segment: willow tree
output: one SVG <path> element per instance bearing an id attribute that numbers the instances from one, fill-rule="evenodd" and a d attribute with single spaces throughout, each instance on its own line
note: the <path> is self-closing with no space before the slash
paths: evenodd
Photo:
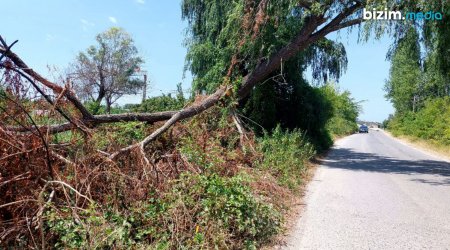
<path id="1" fill-rule="evenodd" d="M 189 24 L 187 42 L 189 50 L 188 65 L 195 77 L 195 89 L 211 94 L 202 100 L 180 110 L 150 114 L 128 114 L 101 116 L 91 114 L 81 103 L 72 91 L 66 91 L 56 84 L 45 79 L 27 65 L 4 44 L 0 48 L 0 53 L 6 56 L 16 65 L 15 69 L 34 80 L 53 90 L 57 96 L 62 95 L 82 114 L 76 122 L 70 121 L 67 123 L 46 128 L 53 132 L 59 132 L 75 128 L 80 124 L 91 127 L 104 123 L 135 120 L 152 122 L 166 120 L 165 124 L 148 136 L 141 142 L 124 149 L 110 157 L 115 158 L 119 153 L 138 147 L 142 149 L 178 121 L 191 117 L 215 105 L 221 100 L 233 97 L 238 101 L 243 101 L 257 85 L 261 85 L 268 79 L 277 80 L 282 68 L 288 62 L 294 62 L 297 56 L 315 69 L 317 78 L 330 75 L 337 77 L 344 64 L 342 52 L 338 57 L 339 45 L 325 39 L 327 34 L 363 23 L 361 12 L 365 8 L 414 10 L 423 8 L 422 2 L 389 0 L 384 1 L 358 0 L 354 1 L 342 0 L 323 0 L 319 1 L 301 0 L 184 0 L 182 4 L 182 14 Z M 363 31 L 379 38 L 389 28 L 394 36 L 401 37 L 403 21 L 388 22 L 384 21 L 373 21 L 365 25 Z M 301 56 L 310 52 L 315 56 Z M 319 50 L 331 50 L 323 53 Z"/>
<path id="2" fill-rule="evenodd" d="M 238 92 L 239 105 L 244 115 L 261 126 L 253 126 L 257 132 L 262 132 L 260 128 L 271 131 L 278 124 L 285 128 L 299 128 L 307 130 L 312 139 L 322 140 L 321 146 L 327 147 L 331 141 L 324 126 L 331 115 L 331 104 L 326 102 L 319 92 L 310 86 L 304 78 L 303 74 L 307 67 L 311 67 L 314 80 L 318 82 L 325 82 L 330 79 L 338 79 L 347 65 L 346 51 L 343 45 L 321 36 L 308 38 L 312 34 L 302 34 L 301 30 L 312 32 L 313 26 L 319 27 L 327 18 L 331 19 L 334 14 L 330 12 L 328 17 L 319 13 L 328 8 L 340 8 L 351 16 L 357 5 L 328 6 L 317 3 L 298 3 L 298 1 L 211 1 L 185 0 L 182 5 L 183 17 L 189 24 L 189 31 L 187 41 L 188 52 L 187 57 L 187 67 L 194 75 L 193 89 L 198 92 L 210 93 L 225 84 Z M 253 73 L 271 64 L 275 64 L 265 72 Z M 245 87 L 252 80 L 254 75 L 254 87 Z M 360 21 L 344 19 L 351 22 L 344 25 L 356 24 Z M 300 44 L 302 39 L 311 46 Z M 243 91 L 244 88 L 248 88 L 249 95 Z"/>
<path id="3" fill-rule="evenodd" d="M 338 78 L 342 71 L 346 66 L 345 50 L 342 45 L 326 39 L 325 35 L 335 30 L 362 22 L 355 13 L 363 4 L 351 2 L 338 6 L 330 3 L 326 4 L 292 1 L 245 0 L 233 1 L 183 0 L 182 5 L 183 18 L 189 22 L 188 36 L 186 42 L 188 48 L 187 67 L 194 75 L 193 89 L 197 91 L 210 93 L 215 91 L 219 86 L 230 81 L 238 90 L 241 85 L 241 98 L 248 94 L 247 86 L 264 81 L 272 74 L 280 75 L 282 64 L 289 60 L 297 62 L 296 67 L 301 74 L 301 67 L 312 66 L 314 79 L 325 79 L 329 76 Z M 339 8 L 343 12 L 341 16 L 336 16 L 333 23 L 317 32 L 313 31 L 335 15 Z M 355 20 L 346 20 L 354 15 Z M 324 12 L 329 12 L 326 16 Z"/>

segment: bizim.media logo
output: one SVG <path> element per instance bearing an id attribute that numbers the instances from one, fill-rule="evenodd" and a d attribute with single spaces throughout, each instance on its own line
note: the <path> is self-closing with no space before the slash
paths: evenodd
<path id="1" fill-rule="evenodd" d="M 379 10 L 373 9 L 372 11 L 368 11 L 365 7 L 363 10 L 363 19 L 366 20 L 428 20 L 426 21 L 435 20 L 443 20 L 443 14 L 439 12 L 430 11 L 426 12 L 408 12 L 404 13 L 400 11 L 395 11 L 387 10 L 387 7 L 383 10 Z"/>

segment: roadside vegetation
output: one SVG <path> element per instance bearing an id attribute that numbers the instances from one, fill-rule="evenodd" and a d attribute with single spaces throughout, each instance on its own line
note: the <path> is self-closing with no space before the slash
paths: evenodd
<path id="1" fill-rule="evenodd" d="M 45 148 L 35 146 L 40 144 L 39 136 L 32 140 L 26 136 L 13 138 L 2 130 L 0 145 L 4 149 L 2 161 L 2 176 L 19 176 L 18 180 L 0 187 L 2 193 L 1 204 L 2 226 L 10 230 L 1 232 L 5 246 L 86 249 L 115 248 L 195 249 L 204 248 L 252 249 L 271 242 L 275 236 L 284 230 L 284 218 L 288 213 L 294 199 L 307 174 L 309 160 L 332 143 L 332 137 L 354 132 L 358 106 L 347 92 L 340 92 L 335 84 L 329 84 L 322 87 L 309 87 L 314 96 L 313 103 L 324 103 L 318 115 L 327 114 L 322 118 L 321 127 L 310 130 L 296 126 L 292 129 L 281 126 L 281 121 L 271 121 L 275 126 L 265 128 L 245 116 L 243 111 L 235 110 L 236 115 L 231 115 L 229 106 L 215 107 L 194 118 L 178 124 L 157 140 L 147 149 L 149 162 L 139 153 L 130 153 L 116 162 L 109 159 L 107 154 L 142 140 L 160 125 L 135 121 L 102 125 L 91 131 L 88 137 L 75 130 L 58 133 L 46 137 L 49 144 L 60 145 L 52 152 L 52 158 L 54 182 L 42 181 L 42 177 L 47 175 Z M 31 122 L 27 114 L 40 125 L 54 122 L 32 112 L 39 103 L 18 98 L 11 90 L 2 91 L 2 118 L 6 124 L 14 124 L 14 119 L 21 119 L 24 125 Z M 175 97 L 166 95 L 149 98 L 139 105 L 111 106 L 108 112 L 120 114 L 134 110 L 138 112 L 153 112 L 171 110 L 199 100 L 185 99 L 181 88 Z M 27 213 L 34 210 L 41 211 L 41 219 L 34 228 L 27 228 Z M 32 150 L 23 155 L 17 153 L 11 142 Z M 106 114 L 107 108 L 103 105 L 94 105 L 97 114 Z M 233 119 L 238 119 L 245 133 L 240 132 Z M 19 102 L 26 113 L 14 104 Z M 319 136 L 313 131 L 321 131 Z M 16 112 L 15 118 L 9 115 Z"/>
<path id="2" fill-rule="evenodd" d="M 333 138 L 355 132 L 359 106 L 347 91 L 341 91 L 336 83 L 348 64 L 344 45 L 325 38 L 329 33 L 361 23 L 356 13 L 364 8 L 380 7 L 375 3 L 336 1 L 332 3 L 287 1 L 214 1 L 182 0 L 182 14 L 188 24 L 186 68 L 194 75 L 191 96 L 186 96 L 179 85 L 175 97 L 169 94 L 146 99 L 140 104 L 121 107 L 113 105 L 122 95 L 140 92 L 143 83 L 132 74 L 143 63 L 130 35 L 120 28 L 112 28 L 98 35 L 95 44 L 78 54 L 58 84 L 45 79 L 24 62 L 4 40 L 0 38 L 0 166 L 0 245 L 5 248 L 126 249 L 254 249 L 271 242 L 284 228 L 284 218 L 292 206 L 290 202 L 303 183 L 310 159 L 332 146 Z M 314 82 L 308 82 L 303 76 L 310 67 Z M 377 29 L 377 23 L 369 23 L 366 30 Z"/>
<path id="3" fill-rule="evenodd" d="M 284 131 L 278 126 L 274 131 L 255 138 L 251 132 L 247 132 L 243 141 L 225 108 L 217 108 L 178 125 L 155 142 L 149 151 L 154 154 L 149 165 L 144 165 L 141 155 L 131 154 L 118 163 L 111 162 L 102 152 L 109 152 L 142 139 L 154 126 L 137 122 L 100 126 L 87 142 L 77 133 L 60 134 L 49 137 L 50 141 L 63 143 L 53 159 L 55 165 L 54 172 L 57 181 L 42 187 L 38 178 L 47 175 L 47 169 L 42 167 L 30 170 L 28 166 L 40 166 L 45 159 L 42 148 L 31 151 L 24 157 L 11 157 L 2 160 L 2 174 L 22 175 L 26 178 L 2 187 L 2 204 L 8 204 L 14 200 L 25 201 L 37 194 L 38 200 L 1 208 L 3 224 L 11 230 L 3 233 L 5 243 L 23 247 L 29 244 L 39 244 L 40 232 L 44 238 L 43 244 L 48 247 L 82 249 L 116 248 L 120 249 L 133 247 L 162 249 L 185 248 L 214 248 L 251 249 L 268 242 L 283 229 L 283 215 L 289 211 L 290 201 L 302 182 L 307 170 L 308 162 L 315 154 L 315 147 L 310 142 L 307 135 L 299 130 Z M 35 233 L 29 234 L 26 225 L 26 212 L 35 209 L 43 212 L 41 221 Z M 19 141 L 27 148 L 39 141 L 26 141 Z M 8 149 L 9 142 L 1 141 L 1 147 Z M 61 189 L 55 196 L 54 189 Z M 2 138 L 9 136 L 2 133 Z"/>
<path id="4" fill-rule="evenodd" d="M 449 20 L 445 19 L 440 22 L 427 22 L 422 26 L 418 25 L 409 27 L 405 35 L 399 40 L 397 46 L 390 52 L 391 65 L 390 76 L 386 84 L 386 97 L 392 102 L 396 112 L 383 123 L 394 135 L 407 136 L 414 140 L 414 138 L 434 144 L 438 148 L 446 148 L 446 152 L 450 152 L 450 61 L 449 53 L 450 45 L 450 29 Z M 448 6 L 443 10 L 448 17 L 450 13 Z M 429 2 L 430 8 L 437 3 Z"/>

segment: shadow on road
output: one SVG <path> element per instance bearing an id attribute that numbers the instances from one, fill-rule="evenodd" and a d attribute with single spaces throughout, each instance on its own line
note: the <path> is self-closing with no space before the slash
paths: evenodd
<path id="1" fill-rule="evenodd" d="M 347 148 L 338 148 L 332 150 L 328 155 L 326 160 L 322 162 L 322 165 L 331 168 L 335 168 L 352 170 L 378 172 L 385 173 L 406 174 L 410 175 L 417 174 L 427 174 L 448 178 L 427 179 L 419 178 L 411 180 L 434 185 L 441 185 L 450 186 L 450 163 L 442 161 L 424 160 L 400 160 L 395 158 L 391 158 L 374 154 L 357 152 Z"/>

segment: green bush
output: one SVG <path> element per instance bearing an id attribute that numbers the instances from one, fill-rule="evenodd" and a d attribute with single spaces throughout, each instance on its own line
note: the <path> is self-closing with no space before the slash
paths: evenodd
<path id="1" fill-rule="evenodd" d="M 387 127 L 395 134 L 408 135 L 417 137 L 423 139 L 432 140 L 444 145 L 450 145 L 450 97 L 445 97 L 443 98 L 438 98 L 425 101 L 424 106 L 417 112 L 408 112 L 401 114 L 397 114 L 389 120 L 387 122 Z"/>
<path id="2" fill-rule="evenodd" d="M 126 146 L 141 140 L 145 138 L 145 128 L 142 122 L 125 122 L 121 123 L 116 123 L 113 125 L 104 125 L 99 129 L 98 133 L 94 134 L 93 140 L 98 148 L 103 149 L 113 146 Z"/>
<path id="3" fill-rule="evenodd" d="M 330 119 L 326 122 L 326 128 L 329 133 L 334 136 L 338 136 L 347 135 L 353 133 L 357 130 L 357 125 L 356 120 L 361 108 L 358 102 L 357 102 L 350 96 L 350 92 L 346 91 L 340 91 L 337 84 L 332 83 L 328 83 L 328 84 L 320 88 L 320 90 L 324 97 L 326 99 L 331 103 L 332 111 L 332 115 Z"/>
<path id="4" fill-rule="evenodd" d="M 135 111 L 142 112 L 151 112 L 149 113 L 156 112 L 174 110 L 178 110 L 182 108 L 185 104 L 185 103 L 184 99 L 173 98 L 170 94 L 168 95 L 164 95 L 150 98 L 144 101 L 141 105 L 136 108 L 135 107 Z"/>
<path id="5" fill-rule="evenodd" d="M 279 231 L 281 222 L 281 215 L 272 206 L 261 201 L 253 195 L 248 184 L 248 178 L 242 175 L 238 175 L 230 178 L 226 177 L 222 177 L 215 174 L 207 175 L 185 174 L 178 180 L 168 198 L 170 201 L 171 206 L 168 211 L 170 214 L 179 216 L 170 216 L 167 218 L 173 218 L 172 223 L 181 216 L 180 211 L 189 211 L 196 221 L 196 227 L 191 229 L 194 233 L 188 234 L 184 237 L 178 234 L 178 238 L 184 238 L 185 242 L 197 249 L 201 247 L 230 248 L 253 248 L 263 242 L 268 240 Z M 173 231 L 172 234 L 176 234 L 180 232 Z M 237 245 L 231 246 L 232 241 Z M 230 238 L 235 239 L 230 242 Z"/>
<path id="6" fill-rule="evenodd" d="M 46 214 L 46 228 L 51 234 L 56 235 L 56 242 L 50 242 L 53 247 L 69 249 L 119 249 L 134 248 L 169 249 L 193 249 L 208 248 L 253 249 L 279 232 L 281 223 L 281 214 L 270 205 L 259 200 L 251 191 L 248 178 L 242 175 L 231 177 L 222 177 L 216 174 L 204 175 L 185 173 L 178 180 L 174 180 L 171 188 L 163 194 L 152 194 L 156 197 L 119 212 L 108 206 L 104 208 L 93 206 L 81 212 L 75 218 L 69 209 L 49 210 Z"/>
<path id="7" fill-rule="evenodd" d="M 57 210 L 52 209 L 46 212 L 46 223 L 47 229 L 52 234 L 56 235 L 57 242 L 50 242 L 55 248 L 70 249 L 99 249 L 112 248 L 121 249 L 129 247 L 136 243 L 132 238 L 131 223 L 122 215 L 109 212 L 104 213 L 97 207 L 93 205 L 91 207 L 79 213 L 77 217 L 72 217 L 72 213 L 69 208 Z"/>
<path id="8" fill-rule="evenodd" d="M 270 136 L 267 132 L 259 141 L 259 150 L 264 154 L 263 159 L 259 164 L 262 169 L 269 170 L 278 180 L 279 184 L 293 189 L 301 183 L 301 175 L 306 170 L 305 163 L 314 156 L 315 152 L 313 145 L 309 143 L 304 134 L 300 130 L 287 131 L 283 131 L 279 125 L 274 130 Z"/>
<path id="9" fill-rule="evenodd" d="M 131 106 L 131 110 L 139 112 L 151 112 L 149 113 L 155 112 L 175 110 L 178 110 L 182 108 L 186 105 L 187 101 L 184 96 L 182 87 L 180 82 L 177 86 L 177 92 L 174 98 L 170 93 L 166 95 L 166 94 L 160 95 L 162 96 L 151 97 L 142 102 L 142 104 L 134 106 Z"/>

